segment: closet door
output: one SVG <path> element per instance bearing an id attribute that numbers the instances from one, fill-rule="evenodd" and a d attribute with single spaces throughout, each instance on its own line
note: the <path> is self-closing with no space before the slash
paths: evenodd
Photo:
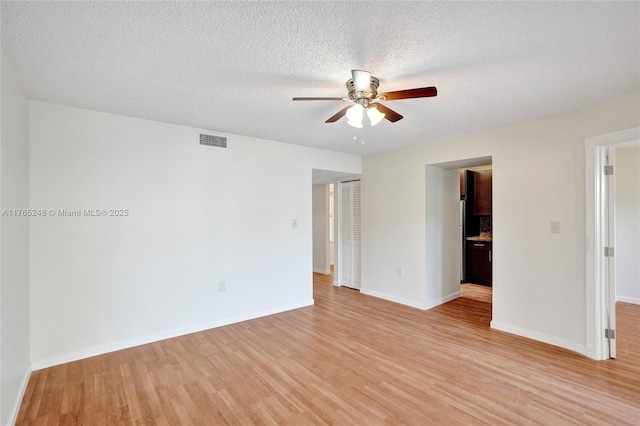
<path id="1" fill-rule="evenodd" d="M 361 278 L 361 239 L 360 190 L 360 181 L 356 181 L 352 183 L 352 205 L 351 220 L 352 238 L 351 242 L 352 252 L 352 287 L 360 290 Z"/>
<path id="2" fill-rule="evenodd" d="M 340 285 L 360 289 L 361 239 L 360 212 L 360 181 L 353 181 L 340 183 L 340 226 L 339 230 L 340 250 Z"/>

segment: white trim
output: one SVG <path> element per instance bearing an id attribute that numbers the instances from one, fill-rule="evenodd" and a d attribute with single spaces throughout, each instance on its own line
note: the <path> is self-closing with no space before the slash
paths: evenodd
<path id="1" fill-rule="evenodd" d="M 343 206 L 342 203 L 342 196 L 343 186 L 341 181 L 336 181 L 334 188 L 334 233 L 335 231 L 334 240 L 334 286 L 342 286 L 342 272 L 343 264 L 342 259 L 341 226 L 339 218 L 341 218 Z"/>
<path id="2" fill-rule="evenodd" d="M 330 246 L 331 242 L 330 233 L 330 191 L 329 184 L 324 184 L 325 214 L 325 231 L 324 235 L 325 241 L 325 271 L 329 270 L 329 272 L 319 272 L 325 274 L 329 274 L 330 272 Z"/>
<path id="3" fill-rule="evenodd" d="M 585 168 L 586 252 L 586 355 L 595 360 L 608 359 L 607 341 L 599 330 L 604 330 L 605 326 L 602 313 L 605 308 L 606 298 L 601 297 L 606 290 L 600 272 L 599 262 L 602 258 L 596 255 L 602 245 L 597 225 L 599 208 L 598 199 L 598 178 L 595 174 L 598 161 L 597 151 L 600 147 L 618 144 L 640 139 L 640 127 L 638 127 L 585 139 Z"/>
<path id="4" fill-rule="evenodd" d="M 443 297 L 439 299 L 427 302 L 426 305 L 425 310 L 427 310 L 437 306 L 441 305 L 457 298 L 461 297 L 461 291 L 457 291 L 457 292 L 451 294 Z"/>
<path id="5" fill-rule="evenodd" d="M 315 273 L 319 273 L 324 275 L 328 275 L 332 273 L 331 272 L 330 269 L 313 268 L 313 272 Z"/>
<path id="6" fill-rule="evenodd" d="M 621 296 L 616 297 L 616 301 L 621 302 L 633 304 L 640 305 L 640 298 L 633 298 Z"/>
<path id="7" fill-rule="evenodd" d="M 313 305 L 315 301 L 313 299 L 299 303 L 256 312 L 212 322 L 184 328 L 172 330 L 148 336 L 111 344 L 102 345 L 84 350 L 40 360 L 32 361 L 32 369 L 37 370 L 111 352 L 168 339 L 184 335 L 220 327 L 262 317 L 280 313 Z"/>
<path id="8" fill-rule="evenodd" d="M 423 310 L 427 309 L 425 304 L 419 303 L 412 300 L 402 298 L 384 293 L 372 290 L 361 288 L 360 291 L 363 294 L 375 297 L 396 303 Z"/>
<path id="9" fill-rule="evenodd" d="M 563 348 L 576 352 L 583 355 L 586 355 L 586 350 L 585 346 L 575 342 L 548 335 L 534 331 L 528 330 L 502 323 L 497 322 L 492 320 L 490 323 L 490 328 L 497 330 L 531 339 Z"/>
<path id="10" fill-rule="evenodd" d="M 461 292 L 459 291 L 439 299 L 428 302 L 424 304 L 416 302 L 412 300 L 407 299 L 368 289 L 363 288 L 359 291 L 364 294 L 379 298 L 396 303 L 423 310 L 427 310 L 440 305 L 448 302 L 457 298 L 461 296 Z"/>
<path id="11" fill-rule="evenodd" d="M 16 423 L 22 401 L 26 391 L 31 374 L 32 370 L 32 366 L 30 363 L 28 370 L 23 379 L 20 387 L 20 391 L 18 397 L 15 402 L 11 413 L 9 416 L 9 425 L 13 425 Z"/>

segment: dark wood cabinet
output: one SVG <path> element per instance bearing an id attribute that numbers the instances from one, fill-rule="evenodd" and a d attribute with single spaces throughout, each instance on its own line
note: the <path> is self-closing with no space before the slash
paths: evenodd
<path id="1" fill-rule="evenodd" d="M 463 261 L 462 282 L 479 284 L 488 286 L 492 286 L 492 269 L 491 265 L 492 247 L 491 237 L 492 199 L 492 170 L 464 170 L 460 177 L 461 199 L 465 200 L 464 206 L 463 231 L 463 251 L 462 255 Z"/>
<path id="2" fill-rule="evenodd" d="M 492 282 L 492 242 L 488 241 L 474 241 L 466 240 L 466 282 L 491 286 Z"/>
<path id="3" fill-rule="evenodd" d="M 474 215 L 484 215 L 488 216 L 492 214 L 492 170 L 484 170 L 482 171 L 478 171 L 474 173 Z"/>
<path id="4" fill-rule="evenodd" d="M 479 223 L 478 219 L 475 215 L 475 177 L 476 173 L 466 169 L 464 175 L 465 201 L 464 220 L 465 236 L 474 236 L 479 235 Z"/>

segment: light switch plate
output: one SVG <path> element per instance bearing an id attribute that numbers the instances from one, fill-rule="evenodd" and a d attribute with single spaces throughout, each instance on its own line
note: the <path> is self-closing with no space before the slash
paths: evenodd
<path id="1" fill-rule="evenodd" d="M 561 233 L 560 226 L 560 221 L 551 221 L 550 224 L 550 232 L 558 234 Z"/>

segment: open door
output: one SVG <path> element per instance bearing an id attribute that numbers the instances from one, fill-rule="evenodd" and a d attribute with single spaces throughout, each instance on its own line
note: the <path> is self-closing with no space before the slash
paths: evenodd
<path id="1" fill-rule="evenodd" d="M 598 154 L 601 166 L 601 172 L 600 187 L 602 196 L 600 208 L 602 224 L 600 228 L 602 233 L 600 241 L 602 241 L 601 262 L 601 276 L 603 284 L 603 301 L 604 308 L 603 317 L 606 328 L 604 332 L 608 347 L 609 358 L 616 358 L 616 341 L 615 337 L 616 321 L 616 311 L 615 307 L 616 301 L 615 274 L 615 182 L 615 147 L 604 146 L 599 148 Z"/>
<path id="2" fill-rule="evenodd" d="M 609 354 L 610 358 L 616 358 L 616 340 L 615 336 L 616 322 L 616 296 L 615 273 L 615 258 L 614 254 L 615 240 L 615 176 L 614 172 L 615 156 L 615 147 L 607 147 L 605 172 L 606 190 L 605 189 L 606 215 L 607 249 L 605 249 L 605 259 L 607 272 L 606 285 L 608 292 L 607 308 L 609 321 L 606 336 L 608 338 Z"/>
<path id="3" fill-rule="evenodd" d="M 596 360 L 603 360 L 616 356 L 615 328 L 616 324 L 616 285 L 615 260 L 614 254 L 615 227 L 615 214 L 616 194 L 614 189 L 617 171 L 615 167 L 616 155 L 615 149 L 621 145 L 640 141 L 640 126 L 603 135 L 596 136 L 585 139 L 586 227 L 586 246 L 587 324 L 586 355 Z"/>

